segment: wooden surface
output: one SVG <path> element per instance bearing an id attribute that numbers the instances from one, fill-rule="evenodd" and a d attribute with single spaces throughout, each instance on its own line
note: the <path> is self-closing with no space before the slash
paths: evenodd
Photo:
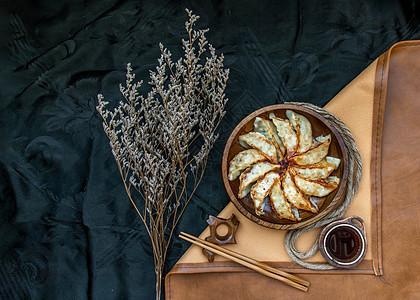
<path id="1" fill-rule="evenodd" d="M 228 139 L 223 153 L 222 162 L 222 175 L 224 184 L 231 201 L 232 201 L 241 213 L 254 222 L 263 226 L 276 229 L 291 229 L 302 228 L 315 222 L 323 217 L 340 203 L 344 200 L 348 175 L 348 155 L 341 136 L 335 128 L 323 117 L 317 113 L 309 109 L 291 104 L 279 104 L 262 108 L 249 115 L 240 122 L 233 131 Z M 313 138 L 323 135 L 331 134 L 332 139 L 329 151 L 328 156 L 336 157 L 341 159 L 340 167 L 331 174 L 340 178 L 340 186 L 333 192 L 327 196 L 323 197 L 319 205 L 319 212 L 315 214 L 305 211 L 299 211 L 302 220 L 297 222 L 279 218 L 271 209 L 271 205 L 265 205 L 265 215 L 259 216 L 255 214 L 253 202 L 249 194 L 241 200 L 237 197 L 239 185 L 239 177 L 233 181 L 229 181 L 227 176 L 228 174 L 229 163 L 235 155 L 245 149 L 240 145 L 238 140 L 239 136 L 246 133 L 254 130 L 254 121 L 257 116 L 262 118 L 269 119 L 269 114 L 273 113 L 278 117 L 286 119 L 285 113 L 288 108 L 308 118 L 312 126 Z"/>

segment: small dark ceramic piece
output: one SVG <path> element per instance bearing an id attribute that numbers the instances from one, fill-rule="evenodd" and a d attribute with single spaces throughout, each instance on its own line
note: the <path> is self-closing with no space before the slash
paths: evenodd
<path id="1" fill-rule="evenodd" d="M 319 243 L 319 248 L 324 259 L 330 264 L 339 268 L 352 268 L 362 261 L 366 254 L 367 247 L 366 236 L 366 232 L 363 220 L 359 217 L 354 216 L 345 219 L 333 222 L 325 227 L 320 234 Z"/>
<path id="2" fill-rule="evenodd" d="M 210 236 L 206 237 L 205 240 L 213 243 L 218 245 L 229 244 L 236 244 L 235 235 L 240 222 L 239 222 L 233 213 L 229 219 L 227 219 L 216 217 L 210 215 L 206 221 L 209 225 L 210 232 Z M 208 258 L 209 262 L 213 262 L 214 260 L 215 254 L 208 250 L 202 249 L 204 255 Z M 225 227 L 228 233 L 224 234 L 220 234 L 218 231 L 219 226 Z"/>

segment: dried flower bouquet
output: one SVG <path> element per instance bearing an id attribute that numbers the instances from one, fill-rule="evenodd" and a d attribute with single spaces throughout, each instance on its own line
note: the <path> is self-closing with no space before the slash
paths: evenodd
<path id="1" fill-rule="evenodd" d="M 195 30 L 194 25 L 199 18 L 187 9 L 189 20 L 184 24 L 189 37 L 181 42 L 186 54 L 173 63 L 170 51 L 160 44 L 161 54 L 155 71 L 150 71 L 150 83 L 151 89 L 145 97 L 137 93 L 143 81 L 135 82 L 130 64 L 127 65 L 126 86 L 120 85 L 120 90 L 125 99 L 113 110 L 106 109 L 108 104 L 102 95 L 98 95 L 99 104 L 97 108 L 103 119 L 103 127 L 107 136 L 128 197 L 146 228 L 153 248 L 156 278 L 156 299 L 160 299 L 162 276 L 166 255 L 175 227 L 203 176 L 207 161 L 208 155 L 218 136 L 216 130 L 225 113 L 226 98 L 224 93 L 230 71 L 223 66 L 224 55 L 217 56 L 213 47 L 207 41 L 205 34 L 208 30 Z"/>

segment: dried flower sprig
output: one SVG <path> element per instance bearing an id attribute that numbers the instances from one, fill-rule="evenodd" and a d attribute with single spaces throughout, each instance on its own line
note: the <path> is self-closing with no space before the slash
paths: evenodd
<path id="1" fill-rule="evenodd" d="M 185 24 L 189 39 L 181 39 L 185 55 L 173 63 L 171 52 L 160 43 L 161 54 L 155 71 L 150 71 L 150 92 L 145 96 L 139 94 L 138 89 L 142 86 L 142 81 L 135 83 L 131 65 L 127 64 L 126 86 L 120 85 L 120 90 L 125 99 L 111 111 L 106 108 L 108 104 L 102 95 L 98 95 L 99 102 L 97 109 L 103 118 L 103 127 L 107 136 L 128 196 L 146 228 L 153 248 L 156 277 L 156 299 L 160 298 L 162 276 L 166 255 L 175 227 L 203 176 L 209 153 L 218 137 L 216 130 L 225 113 L 224 109 L 227 101 L 224 93 L 230 71 L 223 66 L 224 55 L 217 56 L 212 45 L 208 43 L 205 34 L 208 30 L 195 30 L 194 26 L 199 17 L 187 9 L 188 19 Z"/>

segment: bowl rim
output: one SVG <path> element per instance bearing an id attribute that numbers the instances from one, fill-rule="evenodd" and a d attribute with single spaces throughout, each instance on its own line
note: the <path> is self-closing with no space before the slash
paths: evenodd
<path id="1" fill-rule="evenodd" d="M 342 137 L 335 127 L 323 116 L 311 109 L 294 104 L 289 104 L 276 104 L 264 107 L 261 108 L 251 113 L 240 121 L 231 133 L 226 142 L 222 157 L 222 176 L 224 185 L 230 199 L 230 200 L 243 215 L 254 222 L 265 227 L 282 230 L 288 230 L 302 228 L 312 224 L 321 219 L 336 207 L 344 199 L 346 192 L 349 173 L 348 160 L 348 154 Z M 311 218 L 293 223 L 285 224 L 276 223 L 260 219 L 248 211 L 240 202 L 232 190 L 227 176 L 228 172 L 228 156 L 234 139 L 243 126 L 244 126 L 254 118 L 262 114 L 277 110 L 286 110 L 288 109 L 305 112 L 320 120 L 334 135 L 337 141 L 342 154 L 343 173 L 339 187 L 336 194 L 327 207 L 322 211 L 316 214 Z"/>

